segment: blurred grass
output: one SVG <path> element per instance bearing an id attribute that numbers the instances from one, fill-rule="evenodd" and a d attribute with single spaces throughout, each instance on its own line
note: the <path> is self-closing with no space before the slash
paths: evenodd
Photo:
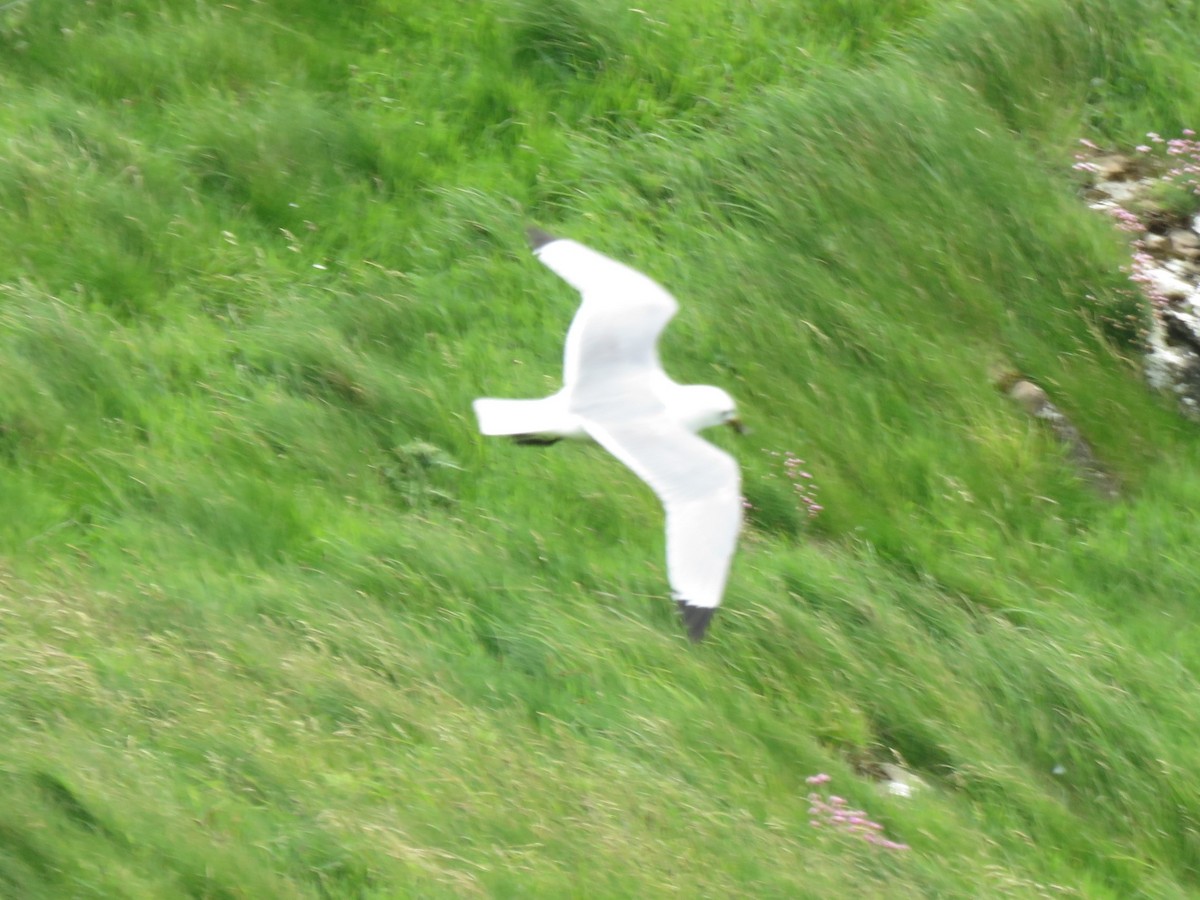
<path id="1" fill-rule="evenodd" d="M 625 4 L 538 0 L 417 6 L 396 0 L 206 5 L 38 0 L 0 8 L 0 15 L 0 395 L 0 781 L 0 894 L 25 897 L 664 896 L 1193 896 L 1200 867 L 1195 542 L 1199 487 L 1195 430 L 1143 387 L 1135 365 L 1143 310 L 1129 291 L 1120 239 L 1079 202 L 1069 168 L 1077 137 L 1119 147 L 1200 121 L 1197 9 L 1160 0 L 1021 0 L 1009 3 Z M 743 462 L 750 520 L 711 642 L 689 651 L 663 590 L 661 512 L 648 490 L 598 449 L 533 451 L 477 437 L 468 402 L 477 395 L 535 396 L 556 389 L 563 334 L 578 300 L 521 245 L 529 221 L 577 238 L 659 277 L 682 301 L 662 350 L 674 376 L 730 388 L 754 430 L 747 440 L 713 436 Z M 1124 488 L 1116 503 L 1096 496 L 1060 447 L 991 385 L 996 369 L 1018 371 L 1045 386 Z M 890 854 L 809 825 L 806 777 L 818 771 L 913 850 Z M 773 452 L 803 456 L 826 510 L 810 520 Z M 931 785 L 906 801 L 879 790 L 880 764 L 901 761 Z"/>

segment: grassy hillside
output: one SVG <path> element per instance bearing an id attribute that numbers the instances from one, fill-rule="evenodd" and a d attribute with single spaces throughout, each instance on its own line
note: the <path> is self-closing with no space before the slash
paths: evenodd
<path id="1" fill-rule="evenodd" d="M 1200 442 L 1195 429 L 1144 388 L 1135 362 L 1143 310 L 1127 281 L 1121 237 L 1079 201 L 1070 163 L 1078 137 L 1117 147 L 1200 123 L 1200 10 L 1172 0 L 661 2 L 632 7 L 601 0 L 202 2 L 30 0 L 0 6 L 0 745 L 0 895 L 18 897 L 1004 897 L 1169 898 L 1200 894 L 1200 574 Z M 469 402 L 475 396 L 538 396 L 558 387 L 562 337 L 578 298 L 524 249 L 527 223 L 581 240 L 653 274 L 682 300 L 662 353 L 676 379 L 721 384 L 739 399 L 751 436 L 712 435 L 742 461 L 750 516 L 723 607 L 704 645 L 689 646 L 665 592 L 660 508 L 640 481 L 595 447 L 520 448 L 477 436 Z M 1098 495 L 1054 439 L 993 386 L 1001 369 L 1033 378 L 1073 420 L 1122 489 L 1116 502 Z M 807 779 L 817 773 L 910 850 L 888 850 L 810 820 Z M 897 762 L 928 784 L 909 799 L 886 795 L 877 775 Z M 802 457 L 824 511 L 811 518 L 782 461 Z"/>

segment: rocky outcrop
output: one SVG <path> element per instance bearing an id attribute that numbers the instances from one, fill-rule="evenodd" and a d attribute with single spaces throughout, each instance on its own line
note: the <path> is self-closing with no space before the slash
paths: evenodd
<path id="1" fill-rule="evenodd" d="M 1110 214 L 1122 230 L 1130 234 L 1132 255 L 1129 274 L 1151 303 L 1144 364 L 1147 379 L 1154 388 L 1175 394 L 1185 415 L 1200 421 L 1200 220 L 1197 175 L 1200 170 L 1200 145 L 1189 132 L 1171 142 L 1150 134 L 1153 144 L 1139 147 L 1135 155 L 1101 153 L 1087 142 L 1074 167 L 1088 175 L 1085 197 L 1091 208 Z M 1194 201 L 1191 213 L 1180 211 L 1179 199 Z M 1163 202 L 1173 188 L 1175 203 Z"/>

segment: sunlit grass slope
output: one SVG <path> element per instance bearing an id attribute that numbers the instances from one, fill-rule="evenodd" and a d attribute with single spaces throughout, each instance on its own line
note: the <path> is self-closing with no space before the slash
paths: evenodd
<path id="1" fill-rule="evenodd" d="M 1117 146 L 1200 123 L 1200 11 L 1168 0 L 690 2 L 201 2 L 33 0 L 0 6 L 0 807 L 0 895 L 18 897 L 760 896 L 1188 898 L 1200 892 L 1199 447 L 1195 428 L 1142 386 L 1135 359 L 1144 312 L 1128 288 L 1119 236 L 1079 202 L 1069 163 L 1078 136 Z M 749 520 L 722 610 L 705 645 L 689 647 L 665 593 L 660 511 L 651 493 L 607 454 L 586 447 L 518 448 L 476 435 L 469 401 L 476 396 L 537 396 L 556 388 L 562 338 L 578 298 L 525 251 L 521 232 L 530 222 L 589 243 L 656 276 L 682 299 L 662 352 L 677 379 L 718 383 L 739 397 L 751 436 L 713 435 L 743 462 Z M 1116 501 L 1098 495 L 1058 444 L 993 386 L 997 372 L 1021 373 L 1047 389 L 1122 488 Z M 806 778 L 818 772 L 911 850 L 888 851 L 809 821 Z M 781 462 L 788 452 L 803 458 L 824 511 L 810 519 Z M 885 795 L 877 775 L 898 762 L 928 784 L 909 799 Z"/>

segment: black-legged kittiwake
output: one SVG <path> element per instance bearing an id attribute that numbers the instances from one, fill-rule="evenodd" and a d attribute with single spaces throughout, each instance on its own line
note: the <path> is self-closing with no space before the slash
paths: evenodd
<path id="1" fill-rule="evenodd" d="M 473 403 L 483 435 L 507 435 L 522 443 L 553 443 L 563 438 L 595 440 L 653 488 L 665 508 L 668 578 L 691 640 L 701 640 L 722 597 L 742 518 L 739 468 L 733 457 L 695 435 L 701 429 L 725 423 L 741 429 L 734 400 L 721 388 L 705 385 L 680 385 L 665 375 L 656 350 L 659 335 L 678 308 L 675 299 L 652 279 L 572 240 L 556 238 L 534 228 L 527 232 L 536 257 L 581 293 L 583 300 L 568 331 L 565 344 L 563 389 L 551 396 L 537 400 L 477 399 Z"/>

